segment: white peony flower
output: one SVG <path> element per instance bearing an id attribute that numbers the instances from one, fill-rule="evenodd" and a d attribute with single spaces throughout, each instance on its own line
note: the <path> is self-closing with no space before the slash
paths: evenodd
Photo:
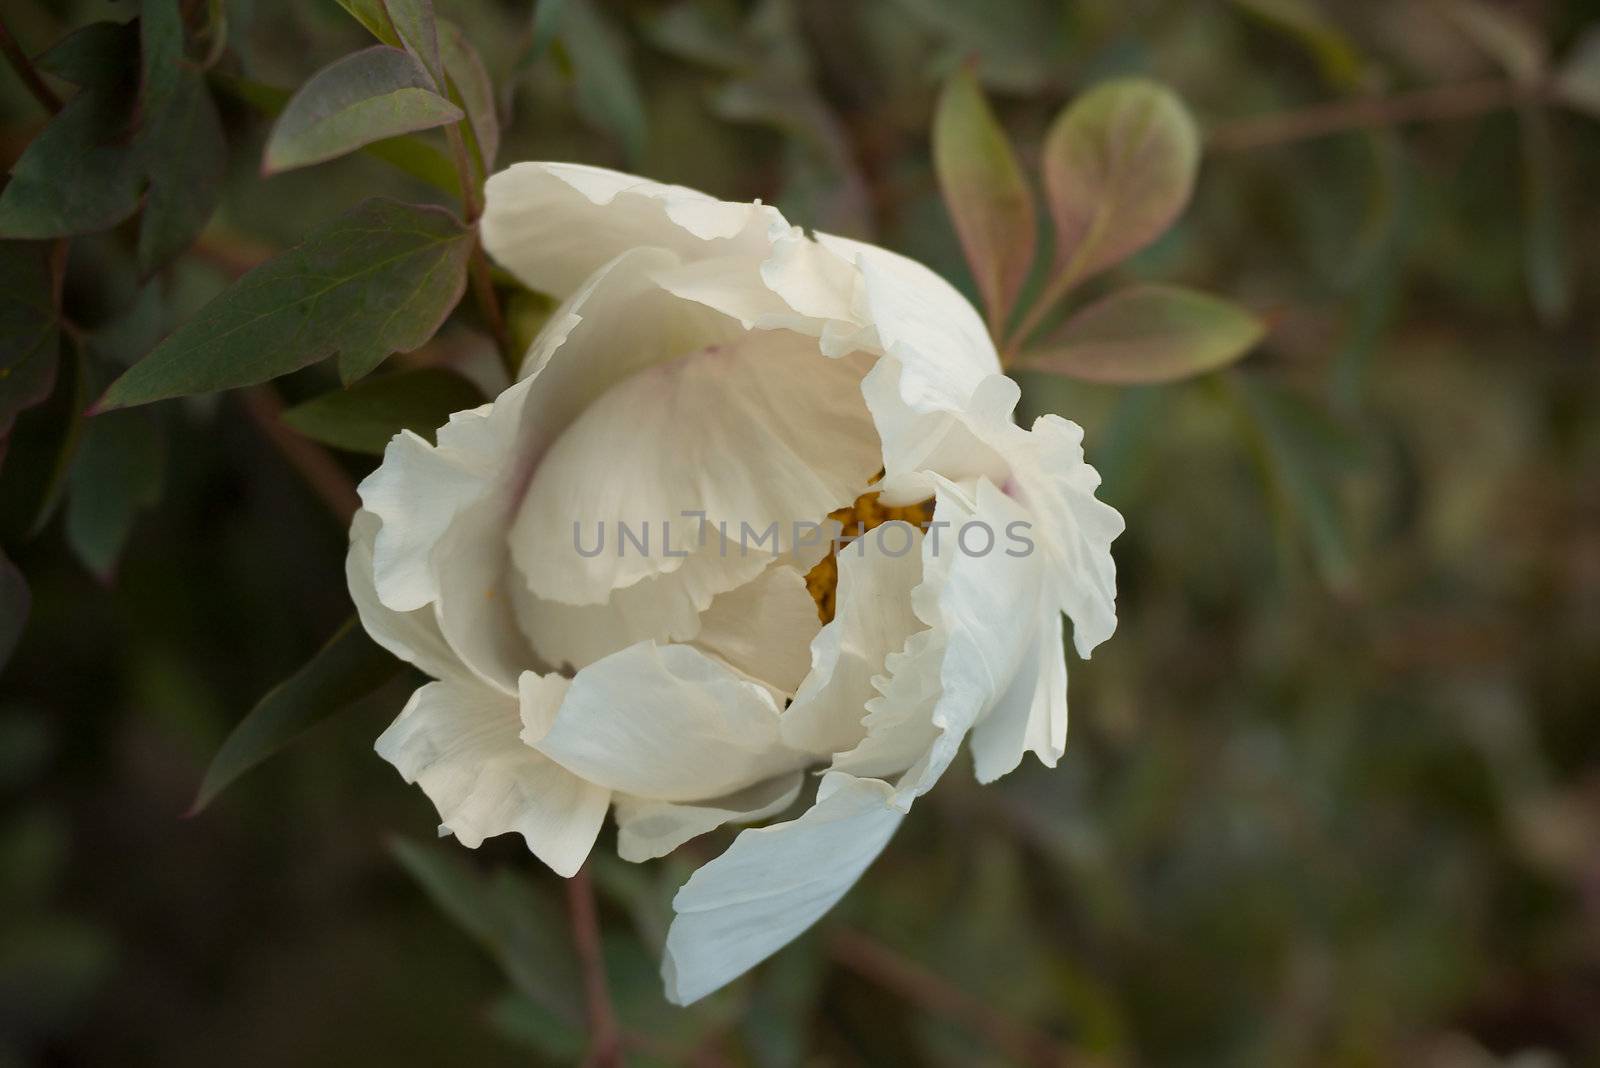
<path id="1" fill-rule="evenodd" d="M 1064 750 L 1067 714 L 1062 612 L 1083 657 L 1114 630 L 1114 566 L 1108 549 L 1123 520 L 1093 495 L 1100 479 L 1083 458 L 1079 426 L 1052 415 L 1023 430 L 1012 421 L 1018 397 L 977 314 L 958 292 L 923 266 L 873 246 L 794 228 L 771 206 L 733 203 L 604 169 L 524 162 L 490 178 L 481 236 L 490 255 L 527 285 L 564 301 L 527 353 L 521 378 L 489 404 L 453 415 L 433 445 L 408 431 L 389 443 L 382 465 L 362 483 L 346 571 L 362 621 L 375 640 L 430 675 L 376 747 L 435 803 L 445 832 L 469 846 L 510 831 L 563 877 L 578 871 L 611 809 L 624 859 L 655 858 L 722 824 L 767 821 L 791 808 L 817 770 L 815 799 L 800 815 L 744 832 L 679 891 L 662 967 L 669 998 L 685 1005 L 719 988 L 800 934 L 842 897 L 968 738 L 982 782 L 1010 772 L 1028 750 L 1052 766 Z M 833 551 L 830 514 L 848 529 L 905 518 Z"/>

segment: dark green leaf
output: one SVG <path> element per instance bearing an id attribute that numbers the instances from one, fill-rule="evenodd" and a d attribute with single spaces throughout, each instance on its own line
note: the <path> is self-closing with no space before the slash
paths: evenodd
<path id="1" fill-rule="evenodd" d="M 218 113 L 202 76 L 187 70 L 168 106 L 154 118 L 142 141 L 149 184 L 139 237 L 138 254 L 141 271 L 149 274 L 189 247 L 209 220 L 215 208 L 226 166 L 226 142 Z"/>
<path id="2" fill-rule="evenodd" d="M 80 346 L 68 345 L 58 357 L 54 386 L 46 401 L 20 413 L 5 444 L 5 464 L 0 469 L 0 538 L 22 538 L 34 535 L 47 523 L 61 497 L 83 427 L 83 411 L 88 401 L 83 354 Z"/>
<path id="3" fill-rule="evenodd" d="M 1217 369 L 1238 359 L 1262 339 L 1265 325 L 1249 312 L 1221 298 L 1176 286 L 1141 284 L 1117 291 L 1078 312 L 1034 350 L 1024 353 L 1018 366 L 1091 381 L 1127 385 L 1175 381 Z"/>
<path id="4" fill-rule="evenodd" d="M 320 395 L 282 413 L 281 420 L 297 431 L 320 442 L 351 451 L 381 455 L 390 439 L 402 430 L 411 430 L 432 440 L 436 429 L 445 423 L 452 413 L 480 406 L 485 400 L 480 390 L 463 376 L 444 368 L 424 368 L 367 379 L 348 388 Z"/>
<path id="5" fill-rule="evenodd" d="M 141 78 L 140 103 L 143 115 L 148 116 L 165 108 L 178 90 L 184 72 L 185 48 L 185 30 L 178 0 L 143 0 L 138 21 L 142 72 Z"/>
<path id="6" fill-rule="evenodd" d="M 45 401 L 53 386 L 60 343 L 58 314 L 56 308 L 56 280 L 58 247 L 54 243 L 0 242 L 0 449 L 19 412 Z"/>
<path id="7" fill-rule="evenodd" d="M 581 984 L 563 909 L 544 886 L 535 884 L 506 869 L 488 878 L 466 863 L 461 852 L 397 837 L 390 842 L 393 854 L 443 912 L 494 957 L 512 985 L 546 1012 L 568 1022 L 582 1019 L 577 993 Z"/>
<path id="8" fill-rule="evenodd" d="M 1542 108 L 1528 107 L 1520 114 L 1524 208 L 1523 257 L 1529 294 L 1540 320 L 1547 326 L 1556 326 L 1565 320 L 1571 305 L 1571 289 L 1567 238 L 1569 223 L 1565 217 L 1549 113 Z"/>
<path id="9" fill-rule="evenodd" d="M 1166 87 L 1144 79 L 1124 79 L 1100 85 L 1073 102 L 1053 123 L 1044 146 L 1044 175 L 1056 232 L 1057 293 L 1142 249 L 1166 231 L 1189 201 L 1198 167 L 1200 144 L 1197 128 L 1183 103 Z"/>
<path id="10" fill-rule="evenodd" d="M 988 104 L 971 66 L 963 66 L 946 83 L 935 113 L 932 136 L 934 161 L 944 200 L 960 238 L 965 255 L 989 315 L 991 334 L 999 334 L 1033 262 L 1036 230 L 1033 200 L 1008 140 Z"/>
<path id="11" fill-rule="evenodd" d="M 464 116 L 459 108 L 433 90 L 430 76 L 416 58 L 398 49 L 380 44 L 340 59 L 315 75 L 290 99 L 274 127 L 265 150 L 263 169 L 268 174 L 332 159 L 379 140 L 458 121 Z"/>
<path id="12" fill-rule="evenodd" d="M 202 811 L 223 789 L 310 729 L 368 695 L 400 671 L 403 665 L 369 638 L 357 619 L 348 620 L 307 664 L 273 689 L 236 725 L 208 766 L 190 813 Z"/>
<path id="13" fill-rule="evenodd" d="M 577 107 L 586 120 L 616 137 L 629 161 L 636 162 L 642 158 L 647 138 L 647 122 L 641 93 L 631 65 L 625 38 L 601 13 L 590 0 L 565 0 L 562 6 L 558 36 L 573 63 Z"/>
<path id="14" fill-rule="evenodd" d="M 1362 70 L 1361 58 L 1347 35 L 1311 0 L 1234 0 L 1234 5 L 1297 38 L 1315 58 L 1324 77 L 1335 85 L 1352 86 L 1359 80 Z"/>
<path id="15" fill-rule="evenodd" d="M 0 550 L 0 670 L 6 666 L 19 641 L 31 607 L 31 594 L 25 577 L 4 552 Z"/>
<path id="16" fill-rule="evenodd" d="M 519 70 L 536 62 L 556 39 L 562 19 L 562 11 L 568 0 L 536 0 L 531 25 L 531 34 L 528 49 L 518 64 Z"/>
<path id="17" fill-rule="evenodd" d="M 432 145 L 415 136 L 404 135 L 378 141 L 363 147 L 361 151 L 365 154 L 381 160 L 428 184 L 451 193 L 459 192 L 459 181 L 452 163 L 447 156 Z M 279 115 L 292 95 L 290 91 L 227 74 L 214 72 L 210 76 L 211 83 L 242 102 L 262 113 L 271 116 Z"/>
<path id="18" fill-rule="evenodd" d="M 103 581 L 111 578 L 127 537 L 140 510 L 156 504 L 161 494 L 165 456 L 162 435 L 152 411 L 112 411 L 89 421 L 68 479 L 68 496 L 65 525 L 68 542 L 84 565 Z"/>
<path id="19" fill-rule="evenodd" d="M 495 999 L 488 1010 L 488 1021 L 497 1033 L 508 1041 L 536 1052 L 550 1063 L 573 1064 L 580 1063 L 588 1046 L 588 1035 L 584 1029 L 545 1008 L 534 1000 L 518 992 L 510 991 Z"/>
<path id="20" fill-rule="evenodd" d="M 500 131 L 493 86 L 480 55 L 455 24 L 441 19 L 438 25 L 443 66 L 448 80 L 451 98 L 468 116 L 468 133 L 479 164 L 481 178 L 492 172 L 500 141 Z"/>
<path id="21" fill-rule="evenodd" d="M 114 383 L 99 403 L 101 409 L 124 407 L 171 397 L 257 384 L 339 352 L 341 376 L 348 382 L 362 377 L 392 352 L 412 350 L 430 338 L 461 296 L 473 234 L 448 212 L 436 207 L 410 206 L 375 198 L 363 203 L 303 243 L 243 276 Z"/>
<path id="22" fill-rule="evenodd" d="M 0 194 L 0 238 L 52 238 L 107 229 L 134 214 L 144 182 L 140 154 L 132 138 L 138 73 L 137 37 L 129 29 L 114 27 L 75 34 L 57 61 L 59 69 L 89 80 L 28 146 L 12 168 L 12 177 Z"/>

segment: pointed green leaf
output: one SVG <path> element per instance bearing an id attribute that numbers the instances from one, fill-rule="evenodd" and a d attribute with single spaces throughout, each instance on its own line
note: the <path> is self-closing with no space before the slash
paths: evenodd
<path id="1" fill-rule="evenodd" d="M 161 430 L 150 410 L 111 412 L 89 421 L 68 479 L 68 494 L 65 523 L 66 538 L 83 565 L 104 582 L 114 574 L 122 548 L 140 511 L 158 502 L 162 488 L 165 451 Z"/>
<path id="2" fill-rule="evenodd" d="M 101 410 L 261 383 L 339 352 L 341 376 L 348 382 L 362 377 L 392 352 L 413 350 L 431 337 L 462 295 L 473 233 L 446 210 L 374 198 L 353 209 L 304 242 L 239 278 L 112 385 L 98 405 Z"/>
<path id="3" fill-rule="evenodd" d="M 83 411 L 89 399 L 83 346 L 64 340 L 58 357 L 52 390 L 46 400 L 18 414 L 9 437 L 0 446 L 4 451 L 5 466 L 0 467 L 0 537 L 25 538 L 37 534 L 51 518 L 61 498 L 83 429 Z"/>
<path id="4" fill-rule="evenodd" d="M 1555 94 L 1569 106 L 1585 112 L 1595 118 L 1600 118 L 1600 23 L 1595 23 L 1585 30 L 1566 57 L 1555 80 Z"/>
<path id="5" fill-rule="evenodd" d="M 1005 134 L 989 106 L 971 66 L 964 66 L 951 77 L 941 94 L 934 119 L 932 136 L 934 163 L 946 206 L 954 223 L 967 260 L 987 310 L 992 333 L 998 334 L 1033 263 L 1036 229 L 1033 200 Z"/>
<path id="6" fill-rule="evenodd" d="M 1229 301 L 1204 293 L 1175 286 L 1143 284 L 1119 290 L 1078 312 L 1037 348 L 1024 353 L 1019 362 L 1020 368 L 1056 373 L 1083 380 L 1126 385 L 1169 382 L 1212 371 L 1238 360 L 1262 338 L 1266 328 L 1258 318 Z"/>
<path id="7" fill-rule="evenodd" d="M 486 401 L 482 393 L 473 383 L 455 372 L 442 368 L 423 368 L 367 379 L 342 390 L 326 393 L 283 412 L 280 420 L 298 432 L 322 443 L 350 451 L 381 455 L 395 434 L 408 429 L 432 440 L 436 431 L 455 412 L 477 407 Z"/>
<path id="8" fill-rule="evenodd" d="M 190 813 L 200 813 L 226 786 L 288 745 L 306 731 L 368 695 L 399 672 L 404 665 L 370 639 L 357 619 L 348 620 L 309 662 L 269 692 L 233 729 L 207 768 Z"/>
<path id="9" fill-rule="evenodd" d="M 315 75 L 291 98 L 274 127 L 264 153 L 263 171 L 269 174 L 329 160 L 379 140 L 459 121 L 464 115 L 458 107 L 433 90 L 431 78 L 414 56 L 389 46 L 377 45 L 341 58 Z"/>
<path id="10" fill-rule="evenodd" d="M 437 27 L 431 0 L 383 0 L 389 20 L 405 49 L 423 64 L 435 87 L 442 91 L 445 81 L 441 61 Z"/>
<path id="11" fill-rule="evenodd" d="M 573 63 L 577 109 L 588 122 L 616 137 L 630 161 L 636 162 L 642 157 L 647 139 L 647 123 L 642 96 L 629 57 L 626 40 L 590 0 L 564 0 L 559 14 L 560 24 L 558 36 Z"/>
<path id="12" fill-rule="evenodd" d="M 582 1019 L 577 993 L 581 983 L 564 912 L 545 885 L 533 883 L 507 869 L 487 877 L 466 863 L 460 849 L 449 850 L 396 836 L 391 842 L 391 852 L 428 894 L 438 908 L 494 957 L 509 981 L 522 993 L 545 1011 L 571 1023 Z"/>
<path id="13" fill-rule="evenodd" d="M 60 343 L 60 329 L 55 297 L 56 273 L 54 243 L 0 242 L 0 452 L 18 413 L 45 401 L 53 388 Z"/>
<path id="14" fill-rule="evenodd" d="M 1057 292 L 1127 258 L 1159 237 L 1178 218 L 1191 196 L 1199 160 L 1200 141 L 1196 125 L 1180 99 L 1163 85 L 1140 78 L 1107 82 L 1082 96 L 1057 117 L 1044 144 L 1044 176 L 1056 233 Z"/>
<path id="15" fill-rule="evenodd" d="M 135 31 L 114 25 L 105 29 L 87 28 L 64 41 L 52 67 L 84 81 L 84 86 L 29 144 L 11 170 L 11 177 L 0 196 L 0 237 L 31 239 L 61 237 L 109 229 L 137 211 L 144 181 L 140 153 L 132 138 L 137 99 L 138 47 Z"/>
<path id="16" fill-rule="evenodd" d="M 556 38 L 566 0 L 537 0 L 532 17 L 530 38 L 527 50 L 518 62 L 516 68 L 520 71 L 538 60 Z"/>
<path id="17" fill-rule="evenodd" d="M 500 130 L 493 87 L 480 55 L 455 24 L 441 19 L 438 24 L 442 61 L 448 81 L 451 98 L 467 114 L 470 139 L 480 166 L 480 178 L 492 172 L 500 141 Z"/>
<path id="18" fill-rule="evenodd" d="M 338 0 L 340 5 L 378 40 L 384 44 L 399 48 L 404 46 L 390 21 L 382 0 Z"/>
<path id="19" fill-rule="evenodd" d="M 4 552 L 0 550 L 0 670 L 5 667 L 20 640 L 31 606 L 31 593 L 25 577 Z"/>

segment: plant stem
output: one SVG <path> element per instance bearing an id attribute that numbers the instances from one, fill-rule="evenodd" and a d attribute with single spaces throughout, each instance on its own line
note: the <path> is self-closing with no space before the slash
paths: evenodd
<path id="1" fill-rule="evenodd" d="M 59 112 L 63 105 L 60 99 L 42 78 L 29 57 L 12 36 L 2 17 L 0 17 L 0 49 L 20 79 L 39 103 L 53 115 Z"/>
<path id="2" fill-rule="evenodd" d="M 278 418 L 283 404 L 270 386 L 262 385 L 239 391 L 240 398 L 250 416 L 273 445 L 331 510 L 342 525 L 347 527 L 361 503 L 352 479 L 342 466 L 321 446 L 287 428 Z"/>
<path id="3" fill-rule="evenodd" d="M 954 1021 L 983 1036 L 1009 1059 L 1028 1065 L 1085 1065 L 1090 1062 L 1060 1047 L 1052 1038 L 1015 1020 L 946 982 L 943 978 L 923 966 L 905 958 L 867 936 L 845 927 L 834 930 L 828 945 L 831 957 L 839 964 L 912 1003 L 933 1016 Z"/>
<path id="4" fill-rule="evenodd" d="M 1222 123 L 1212 128 L 1206 139 L 1207 148 L 1215 152 L 1234 152 L 1299 142 L 1354 130 L 1382 128 L 1416 122 L 1471 117 L 1508 109 L 1546 95 L 1545 87 L 1497 79 L 1486 79 L 1420 89 L 1391 96 L 1342 100 L 1290 111 Z"/>
<path id="5" fill-rule="evenodd" d="M 522 357 L 516 350 L 503 315 L 490 275 L 489 264 L 476 237 L 475 244 L 469 260 L 469 276 L 475 300 L 494 341 L 509 379 L 514 382 L 517 378 Z"/>
<path id="6" fill-rule="evenodd" d="M 575 945 L 582 968 L 588 1012 L 590 1047 L 584 1063 L 589 1068 L 614 1068 L 622 1064 L 622 1037 L 608 991 L 594 888 L 586 865 L 567 881 L 569 915 Z"/>

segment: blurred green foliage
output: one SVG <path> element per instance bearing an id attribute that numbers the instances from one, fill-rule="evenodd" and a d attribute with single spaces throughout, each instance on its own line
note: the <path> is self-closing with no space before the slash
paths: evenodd
<path id="1" fill-rule="evenodd" d="M 1221 292 L 1270 317 L 1272 336 L 1238 369 L 1180 385 L 1122 390 L 1024 374 L 1025 407 L 1076 418 L 1129 531 L 1117 544 L 1122 628 L 1089 664 L 1074 665 L 1072 744 L 1054 772 L 1032 765 L 981 791 L 959 770 L 946 778 L 832 918 L 743 982 L 687 1013 L 665 1006 L 654 974 L 667 901 L 694 861 L 600 865 L 608 969 L 641 1063 L 1001 1063 L 1042 1041 L 1073 1065 L 1580 1065 L 1600 1062 L 1600 220 L 1590 176 L 1600 173 L 1595 115 L 1475 94 L 1498 83 L 1538 87 L 1564 57 L 1563 95 L 1593 110 L 1595 2 L 1552 0 L 1499 4 L 1307 0 L 813 0 L 497 3 L 437 0 L 483 56 L 501 104 L 500 161 L 571 158 L 781 206 L 798 223 L 870 238 L 928 262 L 972 292 L 931 168 L 928 128 L 941 81 L 969 56 L 1030 174 L 1050 119 L 1080 90 L 1110 75 L 1145 74 L 1177 88 L 1211 135 L 1194 204 L 1175 230 L 1115 274 Z M 194 249 L 151 274 L 172 240 L 137 220 L 71 242 L 62 298 L 75 330 L 46 403 L 21 413 L 0 474 L 0 541 L 31 584 L 33 613 L 0 682 L 0 1064 L 568 1064 L 583 1046 L 558 881 L 510 841 L 474 853 L 389 838 L 430 826 L 433 810 L 370 751 L 406 689 L 393 683 L 234 787 L 199 818 L 180 820 L 221 737 L 344 620 L 343 532 L 233 395 L 185 400 L 83 426 L 72 416 L 235 276 L 373 195 L 437 202 L 441 137 L 262 179 L 266 116 L 314 72 L 371 41 L 334 0 L 226 0 L 222 57 L 208 76 L 228 147 L 219 208 Z M 1445 101 L 1411 120 L 1310 138 L 1291 121 L 1319 103 L 1421 91 Z M 96 18 L 129 19 L 131 3 L 11 0 L 4 25 L 31 56 Z M 468 316 L 399 365 L 451 368 L 481 383 L 493 347 Z M 17 161 L 47 117 L 9 68 L 0 68 L 0 161 Z M 130 214 L 128 170 L 153 166 L 132 148 L 84 181 L 112 221 Z M 333 389 L 336 370 L 320 365 L 277 384 L 289 404 Z M 519 337 L 544 311 L 532 298 L 512 302 Z M 108 87 L 127 73 L 97 68 L 86 81 Z M 5 608 L 21 604 L 0 558 Z M 1250 119 L 1290 116 L 1270 137 Z M 340 452 L 353 476 L 374 460 Z"/>

